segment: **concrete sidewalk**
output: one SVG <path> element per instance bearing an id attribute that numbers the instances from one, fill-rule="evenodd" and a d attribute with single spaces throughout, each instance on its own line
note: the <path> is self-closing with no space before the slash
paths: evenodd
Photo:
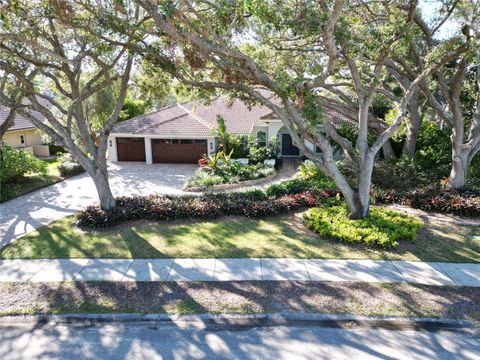
<path id="1" fill-rule="evenodd" d="M 266 259 L 241 258 L 237 259 L 68 259 L 0 260 L 0 282 L 14 282 L 18 281 L 39 282 L 82 281 L 256 281 L 268 280 L 281 281 L 295 280 L 329 282 L 346 281 L 365 282 L 409 283 L 432 285 L 444 285 L 480 287 L 480 264 L 468 263 L 417 262 L 403 261 L 341 260 L 307 259 Z"/>

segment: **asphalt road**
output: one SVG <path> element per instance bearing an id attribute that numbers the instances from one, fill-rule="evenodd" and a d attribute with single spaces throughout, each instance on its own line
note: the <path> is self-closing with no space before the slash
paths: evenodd
<path id="1" fill-rule="evenodd" d="M 78 327 L 59 325 L 48 327 L 26 327 L 0 328 L 0 359 L 6 360 L 17 359 L 186 359 L 350 359 L 480 359 L 480 338 L 467 333 L 440 331 L 436 332 L 414 331 L 400 331 L 365 329 L 338 329 L 311 327 L 283 327 L 239 329 L 235 330 L 182 328 L 172 325 L 154 329 L 143 326 L 110 324 L 90 327 Z"/>

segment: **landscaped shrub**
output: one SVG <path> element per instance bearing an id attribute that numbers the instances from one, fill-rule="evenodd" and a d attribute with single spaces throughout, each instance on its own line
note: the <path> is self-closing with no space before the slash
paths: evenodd
<path id="1" fill-rule="evenodd" d="M 85 171 L 83 167 L 77 163 L 69 162 L 65 163 L 60 163 L 57 167 L 62 177 L 69 177 L 83 173 Z"/>
<path id="2" fill-rule="evenodd" d="M 83 167 L 79 164 L 76 161 L 73 156 L 69 153 L 64 153 L 57 159 L 61 162 L 60 163 L 57 167 L 62 177 L 69 177 L 83 173 L 85 171 Z"/>
<path id="3" fill-rule="evenodd" d="M 434 212 L 449 213 L 461 216 L 476 217 L 480 217 L 480 191 L 464 189 L 462 190 L 451 190 L 443 189 L 438 186 L 433 186 L 424 189 L 407 192 L 385 191 L 377 191 L 373 193 L 376 202 L 390 204 L 394 203 L 404 205 L 423 210 Z"/>
<path id="4" fill-rule="evenodd" d="M 255 164 L 261 163 L 262 164 L 268 157 L 269 152 L 267 147 L 266 146 L 262 146 L 260 147 L 250 147 L 248 157 L 250 163 Z"/>
<path id="5" fill-rule="evenodd" d="M 47 163 L 38 159 L 26 151 L 19 149 L 15 149 L 6 145 L 0 145 L 0 183 L 5 183 L 19 178 L 29 173 L 45 174 L 47 169 Z"/>
<path id="6" fill-rule="evenodd" d="M 198 169 L 200 170 L 196 171 L 188 181 L 186 185 L 186 188 L 198 187 L 209 187 L 214 185 L 223 183 L 223 178 L 219 176 L 207 173 L 208 172 L 202 171 L 204 169 Z"/>
<path id="7" fill-rule="evenodd" d="M 375 187 L 386 190 L 391 189 L 406 191 L 417 188 L 424 187 L 434 184 L 439 184 L 444 174 L 431 171 L 424 171 L 415 161 L 411 160 L 406 157 L 402 157 L 398 159 L 390 161 L 382 161 L 375 163 L 372 175 L 372 182 Z"/>
<path id="8" fill-rule="evenodd" d="M 310 229 L 314 231 L 320 236 L 339 240 L 349 243 L 359 243 L 371 246 L 376 246 L 384 248 L 393 248 L 398 246 L 398 241 L 403 240 L 415 240 L 419 232 L 423 227 L 423 223 L 419 218 L 395 211 L 375 208 L 370 209 L 370 217 L 359 220 L 350 220 L 347 207 L 343 204 L 310 209 L 304 216 L 304 224 Z"/>
<path id="9" fill-rule="evenodd" d="M 268 196 L 276 196 L 300 193 L 304 191 L 314 191 L 318 193 L 323 193 L 329 196 L 334 196 L 339 193 L 333 180 L 324 175 L 315 165 L 307 163 L 306 165 L 301 165 L 299 168 L 300 171 L 298 176 L 290 180 L 284 181 L 280 183 L 269 185 L 265 191 Z"/>
<path id="10" fill-rule="evenodd" d="M 234 158 L 245 158 L 248 154 L 248 137 L 244 135 L 238 135 L 232 134 L 228 132 L 226 126 L 225 121 L 221 115 L 217 115 L 217 126 L 216 135 L 219 139 L 220 143 L 220 148 L 226 153 L 230 154 Z"/>
<path id="11" fill-rule="evenodd" d="M 49 151 L 50 155 L 56 155 L 65 153 L 66 151 L 62 146 L 56 145 L 52 143 L 47 145 L 49 146 Z"/>
<path id="12" fill-rule="evenodd" d="M 266 146 L 262 146 L 258 145 L 258 143 L 255 139 L 249 143 L 249 148 L 248 159 L 251 164 L 263 164 L 265 160 L 269 159 L 273 159 L 277 160 L 279 158 L 280 148 L 280 144 L 277 138 L 272 138 Z"/>
<path id="13" fill-rule="evenodd" d="M 117 206 L 113 209 L 106 211 L 97 206 L 91 206 L 77 213 L 76 220 L 79 227 L 95 228 L 110 227 L 128 221 L 143 219 L 154 220 L 169 220 L 193 218 L 208 219 L 231 215 L 251 217 L 266 216 L 272 216 L 296 209 L 314 206 L 316 201 L 316 195 L 312 192 L 305 192 L 298 194 L 275 197 L 269 197 L 263 192 L 256 191 L 245 193 L 234 193 L 208 194 L 201 196 L 167 196 L 153 195 L 145 197 L 121 197 L 116 199 Z"/>

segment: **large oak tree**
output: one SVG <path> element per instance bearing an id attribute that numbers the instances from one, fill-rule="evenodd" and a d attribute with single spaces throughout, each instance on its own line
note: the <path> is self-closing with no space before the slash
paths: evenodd
<path id="1" fill-rule="evenodd" d="M 386 61 L 387 67 L 402 84 L 404 88 L 418 77 L 425 69 L 428 64 L 425 59 L 432 52 L 439 48 L 452 49 L 456 47 L 464 47 L 465 51 L 458 54 L 430 73 L 419 84 L 419 90 L 423 95 L 429 107 L 437 115 L 440 126 L 446 126 L 451 129 L 452 163 L 447 185 L 451 188 L 462 188 L 466 184 L 469 166 L 473 158 L 480 150 L 480 1 L 474 1 L 445 1 L 444 10 L 435 21 L 426 21 L 419 12 L 414 14 L 412 25 L 413 33 L 411 37 L 407 38 L 403 52 L 396 54 Z M 461 32 L 454 33 L 449 40 L 439 41 L 436 36 L 442 24 L 455 18 L 462 27 Z M 413 115 L 411 126 L 415 138 L 418 134 L 420 127 L 418 103 L 411 100 L 409 106 Z M 409 156 L 413 156 L 413 140 L 408 151 Z"/>
<path id="2" fill-rule="evenodd" d="M 112 127 L 117 121 L 124 102 L 133 61 L 133 53 L 129 50 L 134 40 L 135 32 L 139 25 L 137 20 L 138 14 L 134 7 L 130 9 L 119 7 L 117 2 L 102 2 L 102 6 L 116 17 L 116 26 L 123 30 L 114 32 L 103 26 L 104 19 L 99 18 L 95 10 L 97 3 L 88 1 L 70 2 L 52 0 L 44 1 L 15 0 L 8 3 L 2 10 L 2 26 L 0 30 L 0 71 L 2 76 L 15 85 L 15 90 L 11 95 L 4 92 L 0 93 L 0 104 L 31 120 L 34 125 L 48 135 L 57 144 L 67 149 L 85 169 L 94 181 L 102 209 L 112 209 L 116 204 L 109 185 L 106 159 L 107 139 Z M 113 110 L 99 124 L 97 116 L 90 116 L 87 104 L 91 98 L 114 83 L 118 86 L 119 92 L 112 105 Z M 46 120 L 42 121 L 32 115 L 32 110 L 38 111 Z M 16 92 L 23 98 L 12 95 Z"/>
<path id="3" fill-rule="evenodd" d="M 372 169 L 378 153 L 403 122 L 411 97 L 415 95 L 421 82 L 444 64 L 455 59 L 469 48 L 468 38 L 463 44 L 453 44 L 450 48 L 433 46 L 424 56 L 425 68 L 410 81 L 396 105 L 396 116 L 389 126 L 372 116 L 371 105 L 380 85 L 388 74 L 385 67 L 386 60 L 395 56 L 402 48 L 410 35 L 416 12 L 417 1 L 387 2 L 312 1 L 263 1 L 215 2 L 198 0 L 168 1 L 136 0 L 153 20 L 148 33 L 171 48 L 171 52 L 160 52 L 148 43 L 144 43 L 146 54 L 161 64 L 170 63 L 170 71 L 184 83 L 204 89 L 221 89 L 248 100 L 258 102 L 270 108 L 283 122 L 297 146 L 335 182 L 346 199 L 352 218 L 368 217 Z M 332 108 L 358 121 L 358 135 L 354 143 L 341 136 L 322 115 L 325 108 Z M 356 176 L 352 184 L 334 161 L 332 141 L 339 145 L 355 168 Z M 374 129 L 377 135 L 373 143 L 368 141 L 369 129 Z M 313 143 L 322 153 L 313 152 L 305 141 Z"/>

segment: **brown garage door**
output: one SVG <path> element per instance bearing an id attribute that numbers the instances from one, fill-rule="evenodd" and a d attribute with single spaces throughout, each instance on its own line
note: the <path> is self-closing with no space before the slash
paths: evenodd
<path id="1" fill-rule="evenodd" d="M 179 163 L 192 164 L 197 162 L 203 155 L 207 153 L 207 140 L 175 139 L 152 139 L 152 155 L 154 163 Z"/>
<path id="2" fill-rule="evenodd" d="M 145 154 L 145 149 L 144 138 L 117 138 L 117 152 L 119 161 L 146 161 Z"/>

